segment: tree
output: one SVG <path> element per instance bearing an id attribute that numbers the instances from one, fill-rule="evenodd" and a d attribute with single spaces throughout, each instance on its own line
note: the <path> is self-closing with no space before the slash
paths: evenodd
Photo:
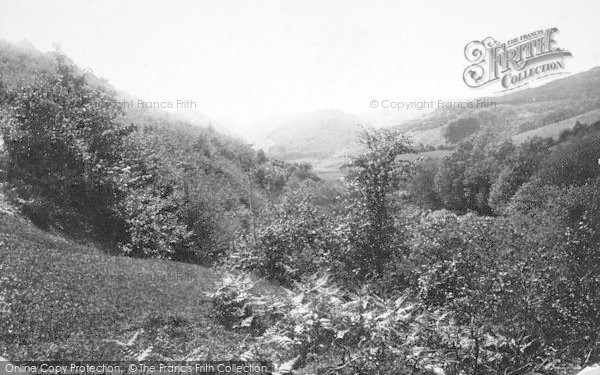
<path id="1" fill-rule="evenodd" d="M 568 186 L 546 185 L 537 177 L 522 186 L 512 199 L 508 209 L 511 221 L 517 224 L 526 235 L 529 245 L 523 247 L 525 253 L 530 254 L 530 268 L 532 282 L 527 289 L 534 298 L 535 303 L 529 310 L 536 314 L 535 321 L 543 330 L 545 342 L 571 351 L 570 355 L 589 358 L 598 357 L 598 353 L 595 349 L 599 330 L 600 314 L 600 254 L 598 250 L 600 243 L 600 178 L 593 179 L 580 186 Z"/>
<path id="2" fill-rule="evenodd" d="M 32 82 L 5 93 L 0 121 L 0 128 L 7 153 L 7 174 L 10 181 L 22 186 L 27 193 L 25 199 L 40 197 L 70 211 L 78 213 L 102 227 L 111 222 L 106 220 L 114 208 L 116 177 L 126 167 L 120 158 L 124 138 L 133 131 L 133 127 L 122 125 L 118 120 L 122 113 L 113 93 L 104 88 L 90 85 L 84 76 L 77 73 L 73 64 L 62 54 L 54 53 L 57 66 L 55 73 L 37 76 Z"/>
<path id="3" fill-rule="evenodd" d="M 597 162 L 600 158 L 600 135 L 580 135 L 556 148 L 548 158 L 542 162 L 538 175 L 545 184 L 558 185 L 582 185 L 587 181 L 600 175 L 600 167 Z"/>
<path id="4" fill-rule="evenodd" d="M 263 149 L 259 149 L 257 152 L 256 159 L 256 163 L 260 165 L 261 164 L 265 163 L 268 160 L 265 153 Z"/>
<path id="5" fill-rule="evenodd" d="M 515 147 L 510 140 L 499 139 L 493 132 L 482 132 L 460 143 L 456 150 L 450 155 L 444 158 L 441 163 L 435 178 L 435 189 L 445 208 L 463 212 L 472 210 L 485 215 L 493 213 L 488 203 L 491 186 L 496 179 L 505 161 L 514 153 Z"/>
<path id="6" fill-rule="evenodd" d="M 507 158 L 501 171 L 491 187 L 489 199 L 489 206 L 492 207 L 495 213 L 501 214 L 511 198 L 523 184 L 527 182 L 537 171 L 543 160 L 548 157 L 552 143 L 552 138 L 543 139 L 537 137 L 526 142 L 519 146 L 515 153 Z"/>
<path id="7" fill-rule="evenodd" d="M 359 140 L 365 149 L 364 153 L 352 158 L 349 165 L 350 169 L 347 179 L 349 191 L 349 217 L 345 224 L 348 228 L 350 249 L 345 257 L 345 262 L 354 272 L 356 276 L 363 277 L 374 270 L 376 275 L 381 275 L 387 258 L 397 247 L 399 235 L 394 226 L 394 215 L 395 202 L 391 196 L 398 188 L 400 182 L 408 177 L 412 170 L 412 163 L 405 160 L 399 159 L 399 155 L 411 152 L 409 139 L 396 129 L 385 128 L 365 130 L 360 134 Z"/>
<path id="8" fill-rule="evenodd" d="M 443 135 L 448 143 L 457 143 L 480 130 L 480 126 L 478 120 L 469 116 L 468 118 L 462 118 L 458 120 L 451 122 L 444 130 Z"/>
<path id="9" fill-rule="evenodd" d="M 438 172 L 440 162 L 438 159 L 426 158 L 427 159 L 418 160 L 415 165 L 415 172 L 407 185 L 407 189 L 412 201 L 416 203 L 420 206 L 429 209 L 436 209 L 441 208 L 441 202 L 435 190 L 435 177 Z"/>

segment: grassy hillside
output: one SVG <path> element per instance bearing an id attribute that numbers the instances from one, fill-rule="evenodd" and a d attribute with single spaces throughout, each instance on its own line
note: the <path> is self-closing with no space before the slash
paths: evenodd
<path id="1" fill-rule="evenodd" d="M 555 80 L 541 86 L 518 91 L 495 99 L 498 103 L 519 104 L 530 102 L 558 101 L 571 100 L 578 100 L 582 102 L 588 100 L 592 103 L 597 103 L 596 101 L 600 95 L 599 89 L 600 85 L 600 67 L 596 67 L 587 71 Z"/>
<path id="2" fill-rule="evenodd" d="M 403 123 L 399 127 L 413 136 L 415 142 L 435 146 L 446 144 L 443 133 L 448 124 L 457 120 L 471 117 L 476 119 L 482 128 L 489 128 L 505 136 L 512 136 L 566 121 L 570 121 L 574 124 L 577 116 L 600 109 L 600 66 L 588 71 L 550 82 L 544 85 L 493 98 L 482 98 L 481 102 L 492 101 L 496 103 L 496 107 L 480 108 L 442 108 L 417 119 Z"/>
<path id="3" fill-rule="evenodd" d="M 13 361 L 44 359 L 96 359 L 121 358 L 128 353 L 140 353 L 152 344 L 155 352 L 167 358 L 181 358 L 198 348 L 204 348 L 203 357 L 211 355 L 223 359 L 240 348 L 243 337 L 230 331 L 225 331 L 212 317 L 212 305 L 205 294 L 212 292 L 219 277 L 217 272 L 200 266 L 159 260 L 144 260 L 109 256 L 93 246 L 76 244 L 39 230 L 15 214 L 4 204 L 0 214 L 0 355 Z M 137 332 L 138 336 L 127 349 L 111 340 L 128 342 Z"/>
<path id="4" fill-rule="evenodd" d="M 321 161 L 316 161 L 316 168 L 313 170 L 322 178 L 328 181 L 339 180 L 347 173 L 343 166 L 350 161 L 349 155 L 357 154 L 361 151 L 359 147 L 355 147 L 354 149 L 344 149 L 345 152 L 341 152 L 328 159 Z M 433 150 L 435 151 L 430 151 L 400 155 L 399 159 L 403 160 L 414 161 L 419 158 L 423 158 L 440 159 L 450 154 L 453 151 L 445 150 Z"/>
<path id="5" fill-rule="evenodd" d="M 600 120 L 600 109 L 596 109 L 575 117 L 526 132 L 519 134 L 513 137 L 514 143 L 521 143 L 528 139 L 535 137 L 550 138 L 557 139 L 562 131 L 573 128 L 578 120 L 581 124 L 591 124 L 599 120 Z"/>
<path id="6" fill-rule="evenodd" d="M 544 85 L 493 98 L 480 98 L 481 103 L 495 102 L 495 106 L 482 106 L 478 108 L 453 108 L 443 107 L 418 118 L 401 123 L 398 127 L 412 137 L 415 146 L 435 146 L 448 145 L 448 141 L 445 137 L 445 131 L 451 123 L 470 118 L 474 118 L 481 129 L 492 129 L 501 136 L 509 137 L 519 135 L 515 139 L 524 139 L 533 135 L 548 136 L 556 136 L 563 130 L 574 125 L 577 120 L 581 122 L 592 122 L 598 119 L 600 104 L 600 67 L 588 71 L 550 82 Z M 365 126 L 367 122 L 340 111 L 330 110 L 323 110 L 283 121 L 281 125 L 255 144 L 269 154 L 287 161 L 308 162 L 312 164 L 316 172 L 324 179 L 336 179 L 344 174 L 339 168 L 348 160 L 348 156 L 359 152 L 360 148 L 355 145 L 356 136 L 361 126 Z"/>

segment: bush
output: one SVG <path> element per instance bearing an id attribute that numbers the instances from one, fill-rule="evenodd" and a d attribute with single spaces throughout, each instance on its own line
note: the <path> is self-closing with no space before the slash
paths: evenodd
<path id="1" fill-rule="evenodd" d="M 331 283 L 326 276 L 313 276 L 305 283 L 296 284 L 296 290 L 278 298 L 278 315 L 264 310 L 264 299 L 243 292 L 239 293 L 233 290 L 241 286 L 243 291 L 248 289 L 235 281 L 236 287 L 222 288 L 220 292 L 213 295 L 221 311 L 239 321 L 238 326 L 249 325 L 252 320 L 269 321 L 268 329 L 257 332 L 259 336 L 253 355 L 284 363 L 277 367 L 298 368 L 305 367 L 319 355 L 333 353 L 342 355 L 342 360 L 349 361 L 348 369 L 369 368 L 383 358 L 381 352 L 374 358 L 375 350 L 381 349 L 386 352 L 385 359 L 397 365 L 392 366 L 388 363 L 377 363 L 393 369 L 405 369 L 399 358 L 391 358 L 396 354 L 386 349 L 395 342 L 390 339 L 390 335 L 395 335 L 392 325 L 398 328 L 411 316 L 412 306 L 404 304 L 404 298 L 387 305 L 381 300 L 375 297 L 352 295 Z M 389 312 L 385 311 L 386 306 L 390 308 Z M 332 368 L 323 368 L 331 372 Z"/>
<path id="2" fill-rule="evenodd" d="M 98 229 L 107 217 L 113 213 L 116 187 L 115 177 L 122 168 L 120 155 L 123 150 L 123 138 L 134 129 L 118 122 L 121 111 L 112 92 L 104 88 L 89 85 L 84 76 L 77 74 L 74 66 L 62 54 L 55 54 L 56 73 L 36 76 L 32 81 L 1 93 L 2 101 L 2 110 L 0 114 L 0 130 L 7 156 L 5 161 L 7 178 L 10 183 L 33 188 L 37 198 L 62 209 L 64 213 L 70 211 Z M 41 204 L 25 208 L 37 222 L 47 226 L 48 214 Z"/>
<path id="3" fill-rule="evenodd" d="M 530 180 L 537 172 L 541 164 L 550 154 L 550 148 L 553 140 L 549 139 L 534 138 L 518 146 L 515 154 L 511 155 L 503 162 L 503 166 L 499 174 L 491 187 L 489 198 L 489 206 L 493 208 L 494 212 L 498 214 L 502 214 L 507 206 L 511 198 L 523 184 Z"/>
<path id="4" fill-rule="evenodd" d="M 597 162 L 600 158 L 600 135 L 582 135 L 575 138 L 565 144 L 558 146 L 547 159 L 542 162 L 538 176 L 544 184 L 551 185 L 582 185 L 590 179 L 600 176 L 600 167 Z"/>
<path id="5" fill-rule="evenodd" d="M 523 186 L 513 199 L 510 208 L 513 220 L 523 227 L 528 232 L 531 243 L 529 251 L 532 255 L 529 272 L 535 281 L 529 285 L 529 293 L 535 295 L 537 302 L 535 308 L 536 318 L 541 324 L 545 341 L 553 343 L 574 358 L 587 356 L 591 358 L 600 356 L 592 343 L 600 334 L 600 312 L 597 307 L 600 302 L 600 284 L 597 249 L 600 245 L 600 230 L 599 203 L 600 179 L 595 179 L 582 186 L 575 187 L 540 186 L 540 180 L 535 180 Z"/>
<path id="6" fill-rule="evenodd" d="M 20 200 L 20 208 L 22 213 L 28 218 L 37 226 L 43 229 L 49 229 L 52 222 L 51 216 L 52 216 L 53 209 L 49 202 L 39 198 L 34 198 L 27 200 Z"/>
<path id="7" fill-rule="evenodd" d="M 460 143 L 457 148 L 451 155 L 444 157 L 435 176 L 435 191 L 445 208 L 461 212 L 474 211 L 480 214 L 489 215 L 492 211 L 488 204 L 489 196 L 492 185 L 500 172 L 505 162 L 515 152 L 515 146 L 508 140 L 498 139 L 497 135 L 490 132 L 484 132 L 476 135 Z"/>
<path id="8" fill-rule="evenodd" d="M 229 329 L 249 329 L 256 334 L 260 334 L 277 321 L 283 318 L 288 310 L 285 304 L 281 302 L 274 296 L 267 293 L 262 295 L 252 292 L 258 282 L 252 281 L 250 275 L 243 273 L 236 276 L 229 274 L 224 277 L 218 286 L 216 291 L 209 296 L 212 300 L 218 320 Z"/>
<path id="9" fill-rule="evenodd" d="M 236 249 L 230 256 L 227 262 L 231 267 L 244 270 L 252 270 L 272 280 L 278 281 L 286 285 L 291 285 L 293 281 L 301 280 L 303 276 L 310 275 L 322 270 L 324 264 L 328 264 L 331 258 L 330 252 L 336 245 L 336 240 L 330 229 L 331 225 L 327 217 L 319 213 L 318 209 L 310 203 L 310 197 L 304 197 L 291 195 L 277 210 L 275 218 L 268 223 L 256 229 L 256 238 L 249 237 L 238 242 Z"/>
<path id="10" fill-rule="evenodd" d="M 120 245 L 120 249 L 123 254 L 138 257 L 146 257 L 170 259 L 177 253 L 191 246 L 190 238 L 192 234 L 178 217 L 176 204 L 157 196 L 149 191 L 136 191 L 130 193 L 128 197 L 119 204 L 119 211 L 124 219 L 126 238 Z"/>
<path id="11" fill-rule="evenodd" d="M 226 318 L 228 326 L 240 329 L 251 329 L 257 321 L 269 323 L 258 330 L 250 330 L 257 338 L 256 345 L 239 356 L 248 359 L 267 359 L 278 363 L 280 372 L 290 373 L 294 369 L 332 374 L 374 374 L 409 373 L 427 375 L 434 373 L 460 374 L 471 373 L 488 375 L 524 371 L 531 373 L 540 372 L 552 374 L 561 373 L 572 366 L 566 362 L 550 347 L 545 346 L 521 328 L 491 324 L 485 320 L 477 319 L 463 320 L 457 313 L 445 308 L 428 309 L 404 295 L 396 298 L 382 299 L 364 292 L 350 293 L 330 282 L 327 276 L 315 276 L 303 283 L 296 284 L 294 291 L 289 291 L 287 296 L 272 297 L 268 301 L 249 292 L 252 284 L 248 279 L 228 278 L 213 297 L 219 316 Z M 278 314 L 264 306 L 276 305 Z"/>
<path id="12" fill-rule="evenodd" d="M 468 215 L 460 217 L 448 212 L 438 212 L 425 216 L 414 226 L 409 260 L 413 270 L 412 284 L 418 301 L 428 308 L 442 308 L 452 313 L 459 326 L 470 325 L 484 336 L 489 333 L 505 342 L 521 342 L 518 351 L 512 350 L 514 359 L 497 362 L 498 369 L 505 369 L 508 363 L 516 367 L 527 364 L 533 368 L 543 362 L 540 358 L 554 357 L 556 361 L 576 363 L 587 358 L 596 358 L 600 355 L 593 345 L 600 332 L 598 303 L 600 280 L 597 276 L 598 252 L 591 249 L 600 246 L 598 234 L 600 230 L 597 212 L 598 183 L 561 191 L 557 188 L 522 187 L 535 196 L 526 197 L 522 191 L 515 195 L 510 218 L 484 218 Z"/>

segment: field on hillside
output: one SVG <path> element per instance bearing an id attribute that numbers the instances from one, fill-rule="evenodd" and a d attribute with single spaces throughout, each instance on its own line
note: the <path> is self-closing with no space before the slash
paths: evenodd
<path id="1" fill-rule="evenodd" d="M 213 308 L 207 293 L 214 291 L 216 282 L 220 277 L 217 271 L 195 265 L 157 260 L 145 260 L 110 256 L 91 246 L 79 245 L 39 230 L 18 216 L 2 210 L 0 214 L 0 333 L 0 355 L 12 361 L 74 359 L 105 360 L 111 358 L 125 358 L 141 353 L 153 344 L 154 359 L 181 359 L 197 349 L 202 358 L 226 359 L 242 347 L 243 337 L 232 331 L 225 330 L 213 317 Z M 131 345 L 121 345 L 112 340 L 125 343 L 132 339 Z"/>
<path id="2" fill-rule="evenodd" d="M 441 127 L 432 129 L 412 130 L 407 132 L 408 135 L 411 136 L 414 141 L 414 144 L 418 144 L 429 145 L 433 146 L 446 145 L 447 143 L 443 135 L 443 128 Z"/>
<path id="3" fill-rule="evenodd" d="M 404 154 L 399 157 L 403 160 L 412 161 L 419 159 L 417 158 L 423 158 L 440 159 L 452 153 L 454 151 L 448 150 L 433 150 L 435 151 L 419 152 L 421 153 L 411 154 Z"/>
<path id="4" fill-rule="evenodd" d="M 334 158 L 331 158 L 324 161 L 318 162 L 314 165 L 314 172 L 321 178 L 328 181 L 340 180 L 346 173 L 343 168 L 343 165 L 349 161 L 349 157 L 338 157 Z M 413 161 L 419 158 L 441 159 L 453 152 L 450 150 L 435 150 L 425 152 L 410 154 L 404 154 L 400 156 L 400 159 L 409 161 Z"/>
<path id="5" fill-rule="evenodd" d="M 600 109 L 597 109 L 572 118 L 571 118 L 523 133 L 514 136 L 513 141 L 518 144 L 519 144 L 530 138 L 536 137 L 546 138 L 550 137 L 551 138 L 557 139 L 562 131 L 573 128 L 578 120 L 581 124 L 585 124 L 589 125 L 599 120 L 600 120 Z"/>

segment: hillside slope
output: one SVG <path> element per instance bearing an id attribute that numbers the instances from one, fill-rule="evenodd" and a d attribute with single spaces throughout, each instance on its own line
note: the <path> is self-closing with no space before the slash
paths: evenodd
<path id="1" fill-rule="evenodd" d="M 139 353 L 153 345 L 152 358 L 183 358 L 194 350 L 200 348 L 201 357 L 213 356 L 222 359 L 239 350 L 243 337 L 231 331 L 226 331 L 213 317 L 213 307 L 205 293 L 213 292 L 219 276 L 217 272 L 200 266 L 161 260 L 146 260 L 109 256 L 93 246 L 80 245 L 42 231 L 16 214 L 4 204 L 4 209 L 0 210 L 0 355 L 13 361 L 28 360 L 60 360 L 75 359 L 104 360 Z M 131 339 L 131 345 L 120 345 L 116 341 L 127 343 Z"/>
<path id="2" fill-rule="evenodd" d="M 366 122 L 355 116 L 339 110 L 324 109 L 301 115 L 297 115 L 286 119 L 274 129 L 255 143 L 255 147 L 264 149 L 270 156 L 290 162 L 310 163 L 317 174 L 322 178 L 329 180 L 335 180 L 342 176 L 340 166 L 348 161 L 347 156 L 357 153 L 360 148 L 356 141 L 359 133 L 362 129 L 369 126 Z"/>
<path id="3" fill-rule="evenodd" d="M 146 123 L 156 124 L 161 123 L 184 123 L 190 126 L 205 127 L 211 126 L 220 131 L 226 129 L 220 124 L 198 110 L 191 109 L 187 110 L 183 109 L 169 112 L 158 108 L 153 108 L 154 104 L 115 88 L 106 80 L 86 71 L 86 80 L 93 86 L 102 86 L 115 93 L 115 97 L 121 104 L 124 111 L 124 122 L 131 122 L 139 124 Z M 36 75 L 55 74 L 57 63 L 53 52 L 42 53 L 26 42 L 12 43 L 0 39 L 0 78 L 5 85 L 12 86 L 17 86 L 29 83 Z M 76 66 L 77 73 L 82 73 L 86 70 Z M 226 134 L 230 136 L 236 134 Z"/>
<path id="4" fill-rule="evenodd" d="M 476 119 L 481 128 L 489 128 L 505 136 L 513 136 L 571 119 L 574 126 L 577 116 L 600 109 L 600 66 L 588 71 L 558 79 L 538 87 L 531 88 L 497 97 L 479 98 L 480 103 L 495 102 L 494 106 L 476 108 L 477 98 L 473 101 L 475 108 L 441 108 L 420 118 L 398 125 L 398 127 L 412 135 L 416 142 L 435 146 L 448 144 L 444 138 L 443 133 L 448 124 L 454 121 L 471 117 Z"/>
<path id="5" fill-rule="evenodd" d="M 368 125 L 357 117 L 338 110 L 321 110 L 298 116 L 282 124 L 255 144 L 270 154 L 288 161 L 305 162 L 325 159 L 343 150 L 351 145 L 362 128 Z"/>
<path id="6" fill-rule="evenodd" d="M 596 109 L 574 117 L 536 129 L 519 134 L 513 137 L 513 140 L 517 143 L 521 143 L 533 137 L 540 137 L 545 138 L 550 137 L 555 139 L 559 137 L 562 131 L 573 128 L 578 121 L 582 124 L 586 124 L 588 125 L 600 120 L 600 109 Z"/>
<path id="7" fill-rule="evenodd" d="M 501 136 L 521 138 L 536 135 L 555 136 L 555 133 L 573 126 L 577 120 L 584 122 L 594 122 L 600 108 L 600 66 L 588 71 L 555 80 L 538 87 L 531 88 L 497 97 L 488 97 L 472 100 L 473 108 L 462 108 L 455 104 L 450 105 L 446 104 L 466 101 L 446 101 L 444 106 L 422 116 L 402 123 L 396 126 L 411 136 L 416 146 L 445 146 L 449 144 L 444 134 L 449 124 L 471 118 L 475 119 L 481 129 L 492 129 Z M 339 178 L 342 174 L 340 168 L 347 160 L 347 156 L 361 151 L 355 141 L 360 128 L 369 126 L 369 122 L 338 110 L 321 110 L 282 121 L 279 126 L 254 144 L 258 147 L 263 148 L 268 154 L 289 161 L 311 163 L 316 171 L 324 178 Z"/>

